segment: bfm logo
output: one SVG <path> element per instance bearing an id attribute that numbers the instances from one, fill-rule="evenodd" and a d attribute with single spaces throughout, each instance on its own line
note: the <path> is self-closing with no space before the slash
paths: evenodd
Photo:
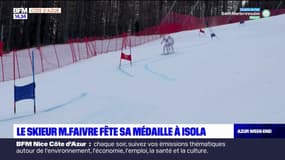
<path id="1" fill-rule="evenodd" d="M 13 8 L 13 19 L 16 20 L 24 20 L 28 19 L 28 9 L 26 8 Z"/>

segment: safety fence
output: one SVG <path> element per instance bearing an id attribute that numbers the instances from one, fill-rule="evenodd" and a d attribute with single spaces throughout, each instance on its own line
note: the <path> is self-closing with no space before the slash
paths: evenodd
<path id="1" fill-rule="evenodd" d="M 1 70 L 0 77 L 2 82 L 5 81 L 21 78 L 32 75 L 32 50 L 34 53 L 34 58 L 35 74 L 48 71 L 68 65 L 74 63 L 78 62 L 78 61 L 109 52 L 121 50 L 123 37 L 121 36 L 104 39 L 97 39 L 85 38 L 82 40 L 79 39 L 75 40 L 69 40 L 67 44 L 60 44 L 44 46 L 37 47 L 20 50 L 15 50 L 0 57 L 0 72 Z M 140 36 L 129 36 L 127 37 L 131 42 L 132 47 L 144 44 L 144 43 L 160 38 L 160 35 L 142 35 Z"/>
<path id="2" fill-rule="evenodd" d="M 31 48 L 19 50 L 14 50 L 1 56 L 0 57 L 0 82 L 21 78 L 32 75 L 32 51 L 34 52 L 35 72 L 36 74 L 59 68 L 82 60 L 102 54 L 114 51 L 120 51 L 122 47 L 122 43 L 124 36 L 124 34 L 107 38 L 95 38 L 97 37 L 78 39 L 71 39 L 65 44 L 58 44 Z M 140 32 L 127 36 L 127 39 L 131 42 L 129 47 L 135 47 L 154 40 L 159 39 L 161 35 L 186 30 L 198 29 L 206 27 L 233 23 L 241 21 L 248 20 L 248 16 L 218 16 L 202 18 L 174 13 L 170 13 L 163 19 L 159 25 L 147 28 Z M 277 15 L 285 13 L 285 9 L 278 10 L 272 10 L 270 15 Z"/>

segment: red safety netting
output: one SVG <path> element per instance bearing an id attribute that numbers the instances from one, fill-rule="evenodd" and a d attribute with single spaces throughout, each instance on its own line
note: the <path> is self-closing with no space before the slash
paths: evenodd
<path id="1" fill-rule="evenodd" d="M 80 60 L 90 58 L 102 54 L 114 51 L 122 51 L 123 35 L 118 35 L 113 37 L 107 38 L 91 37 L 80 39 L 71 39 L 65 44 L 61 44 L 42 46 L 35 48 L 31 48 L 20 50 L 12 51 L 1 56 L 0 57 L 0 82 L 21 78 L 32 75 L 32 51 L 34 51 L 35 69 L 35 74 L 36 74 L 55 69 L 80 61 Z M 160 38 L 161 35 L 186 30 L 199 29 L 207 26 L 213 26 L 220 25 L 248 20 L 248 16 L 217 16 L 202 18 L 174 13 L 170 13 L 163 19 L 159 25 L 147 28 L 139 32 L 126 37 L 132 46 L 128 47 L 134 47 Z M 272 10 L 270 15 L 276 15 L 285 13 L 285 9 L 278 10 Z M 12 56 L 14 52 L 15 57 Z"/>
<path id="2" fill-rule="evenodd" d="M 32 75 L 32 51 L 34 51 L 35 73 L 36 74 L 55 69 L 77 62 L 81 60 L 86 59 L 102 54 L 114 51 L 120 51 L 122 46 L 123 38 L 121 35 L 106 39 L 98 38 L 93 37 L 93 38 L 74 39 L 70 39 L 67 44 L 60 44 L 44 46 L 37 47 L 20 50 L 15 50 L 8 53 L 4 54 L 0 58 L 0 82 L 21 78 Z M 132 35 L 127 37 L 129 41 L 132 41 L 132 47 L 144 44 L 144 43 L 155 40 L 160 38 L 160 35 L 156 34 L 152 34 L 148 35 L 145 31 L 136 36 Z M 12 57 L 14 53 L 15 57 Z"/>

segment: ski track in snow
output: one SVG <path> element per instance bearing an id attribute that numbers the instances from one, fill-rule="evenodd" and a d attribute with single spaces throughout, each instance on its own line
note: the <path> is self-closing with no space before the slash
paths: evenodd
<path id="1" fill-rule="evenodd" d="M 164 80 L 171 81 L 175 81 L 176 79 L 171 77 L 167 75 L 156 71 L 151 68 L 150 65 L 155 63 L 160 62 L 164 60 L 167 60 L 165 59 L 159 59 L 154 61 L 153 61 L 144 65 L 144 69 L 150 73 L 151 73 L 156 76 Z"/>
<path id="2" fill-rule="evenodd" d="M 167 60 L 174 57 L 183 55 L 184 54 L 189 54 L 187 53 L 182 53 L 176 52 L 174 53 L 168 54 L 150 57 L 151 58 L 145 58 L 135 61 L 131 62 L 134 64 L 132 65 L 139 63 L 145 63 L 144 66 L 144 70 L 159 78 L 163 80 L 170 81 L 176 81 L 176 78 L 166 75 L 168 74 L 162 73 L 161 73 L 157 71 L 151 67 L 151 64 L 153 64 Z M 135 77 L 134 75 L 128 72 L 124 69 L 128 69 L 130 66 L 130 64 L 122 64 L 122 65 L 118 67 L 118 70 L 125 75 L 131 78 Z M 194 47 L 198 47 L 203 46 L 209 44 L 209 41 L 203 42 L 204 41 L 196 43 L 192 43 L 189 45 L 186 46 L 189 48 Z M 199 39 L 200 41 L 202 37 L 198 37 Z M 203 38 L 205 38 L 204 36 Z"/>
<path id="3" fill-rule="evenodd" d="M 158 77 L 163 80 L 170 81 L 176 81 L 176 78 L 170 76 L 164 73 L 159 72 L 152 68 L 151 65 L 157 63 L 173 58 L 177 56 L 180 56 L 186 54 L 190 54 L 186 52 L 187 53 L 174 52 L 169 54 L 161 55 L 159 55 L 163 57 L 153 57 L 156 58 L 156 59 L 146 63 L 144 66 L 144 69 L 148 72 Z M 194 43 L 190 45 L 187 45 L 187 48 L 196 47 L 204 46 L 209 44 L 209 41 L 205 42 Z M 139 62 L 141 62 L 140 60 Z"/>
<path id="4" fill-rule="evenodd" d="M 118 70 L 125 75 L 132 78 L 135 76 L 131 74 L 124 70 L 122 66 L 117 68 L 119 69 Z"/>
<path id="5" fill-rule="evenodd" d="M 86 94 L 88 93 L 83 93 L 77 97 L 75 97 L 64 103 L 57 105 L 53 107 L 48 108 L 43 110 L 38 111 L 37 114 L 38 116 L 38 114 L 50 112 L 63 107 L 68 106 L 68 105 L 80 100 L 88 95 Z M 25 115 L 18 116 L 2 119 L 0 119 L 0 122 L 4 122 L 9 121 L 16 120 L 29 117 L 36 115 L 34 114 L 27 114 Z"/>

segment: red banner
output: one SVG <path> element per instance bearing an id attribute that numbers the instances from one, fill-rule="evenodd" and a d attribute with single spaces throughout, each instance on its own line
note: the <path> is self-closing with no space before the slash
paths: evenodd
<path id="1" fill-rule="evenodd" d="M 205 33 L 206 32 L 202 29 L 201 28 L 199 32 L 201 33 Z"/>
<path id="2" fill-rule="evenodd" d="M 3 52 L 4 42 L 2 41 L 0 41 L 0 58 L 3 54 Z"/>
<path id="3" fill-rule="evenodd" d="M 122 52 L 121 55 L 121 59 L 128 60 L 128 61 L 132 61 L 132 58 L 130 53 L 129 55 Z"/>

